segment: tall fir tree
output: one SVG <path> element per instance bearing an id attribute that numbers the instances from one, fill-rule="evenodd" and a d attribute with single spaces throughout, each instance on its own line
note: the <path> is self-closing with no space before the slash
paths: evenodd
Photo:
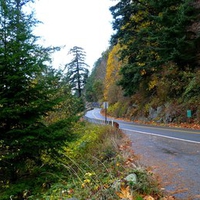
<path id="1" fill-rule="evenodd" d="M 61 149 L 66 140 L 69 140 L 70 128 L 71 120 L 59 122 L 51 125 L 47 127 L 43 121 L 43 119 L 49 111 L 53 110 L 54 106 L 62 100 L 55 95 L 56 91 L 56 84 L 58 87 L 60 81 L 59 74 L 52 69 L 47 64 L 50 56 L 51 48 L 44 48 L 36 43 L 37 37 L 32 34 L 33 28 L 38 22 L 34 17 L 33 13 L 28 14 L 24 12 L 24 7 L 33 0 L 1 0 L 0 3 L 0 161 L 0 189 L 5 190 L 12 184 L 27 177 L 34 171 L 32 167 L 35 166 L 42 168 L 42 155 L 47 154 L 52 156 L 57 154 Z"/>
<path id="2" fill-rule="evenodd" d="M 73 58 L 71 62 L 67 64 L 66 63 L 65 69 L 67 69 L 67 78 L 72 88 L 72 90 L 74 90 L 78 97 L 81 97 L 83 89 L 86 83 L 89 73 L 88 67 L 89 67 L 85 62 L 86 53 L 82 47 L 75 46 L 71 49 L 70 49 L 69 53 L 72 54 Z"/>

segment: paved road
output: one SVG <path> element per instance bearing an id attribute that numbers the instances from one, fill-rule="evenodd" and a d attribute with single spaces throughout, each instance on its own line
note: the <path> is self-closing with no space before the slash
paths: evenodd
<path id="1" fill-rule="evenodd" d="M 152 126 L 146 125 L 139 125 L 132 122 L 127 122 L 120 120 L 116 120 L 111 118 L 107 118 L 108 122 L 109 121 L 115 120 L 114 121 L 119 123 L 120 130 L 121 129 L 127 131 L 132 131 L 148 135 L 156 135 L 154 136 L 169 138 L 181 141 L 185 141 L 193 143 L 200 144 L 200 130 L 181 129 L 177 128 L 159 127 Z M 105 121 L 105 117 L 100 114 L 100 109 L 98 108 L 96 108 L 92 110 L 88 112 L 87 112 L 85 116 L 94 121 L 92 122 L 97 122 L 104 123 Z"/>
<path id="2" fill-rule="evenodd" d="M 161 177 L 161 183 L 165 190 L 173 195 L 177 198 L 188 200 L 195 200 L 200 199 L 200 130 L 195 130 L 183 129 L 147 126 L 145 126 L 119 120 L 113 120 L 119 123 L 119 128 L 123 130 L 129 137 L 132 141 L 133 149 L 140 158 L 140 162 L 142 165 L 151 166 L 154 171 Z M 105 117 L 101 116 L 100 109 L 95 109 L 86 113 L 86 117 L 93 122 L 98 122 L 105 123 Z M 112 120 L 110 117 L 108 120 Z"/>

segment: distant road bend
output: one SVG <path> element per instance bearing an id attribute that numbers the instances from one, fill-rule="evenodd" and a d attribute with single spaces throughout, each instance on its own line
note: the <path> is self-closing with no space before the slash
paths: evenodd
<path id="1" fill-rule="evenodd" d="M 107 120 L 112 121 L 112 120 L 118 123 L 121 130 L 129 131 L 133 131 L 139 133 L 149 135 L 166 138 L 188 142 L 193 143 L 200 144 L 200 130 L 183 129 L 177 128 L 161 127 L 145 125 L 139 125 L 132 122 L 127 122 L 120 120 L 116 120 L 111 118 L 107 118 Z M 92 110 L 87 112 L 85 116 L 91 121 L 98 123 L 104 123 L 105 119 L 105 117 L 101 115 L 100 110 L 99 108 L 96 108 Z"/>

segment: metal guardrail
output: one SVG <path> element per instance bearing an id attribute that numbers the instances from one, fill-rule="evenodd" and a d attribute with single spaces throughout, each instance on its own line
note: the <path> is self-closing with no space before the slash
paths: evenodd
<path id="1" fill-rule="evenodd" d="M 86 116 L 84 116 L 84 119 L 87 121 L 92 123 L 105 125 L 105 123 L 106 125 L 105 120 L 97 119 L 90 118 Z"/>
<path id="2" fill-rule="evenodd" d="M 111 125 L 117 128 L 119 128 L 119 124 L 117 122 L 113 121 L 106 121 L 102 119 L 103 120 L 99 119 L 95 119 L 84 116 L 84 119 L 89 122 L 96 124 L 107 125 Z"/>

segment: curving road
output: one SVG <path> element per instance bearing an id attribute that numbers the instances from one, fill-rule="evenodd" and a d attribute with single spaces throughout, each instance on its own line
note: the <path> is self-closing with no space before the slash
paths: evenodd
<path id="1" fill-rule="evenodd" d="M 106 119 L 109 120 L 113 120 L 119 123 L 119 128 L 125 132 L 131 140 L 135 154 L 139 156 L 140 163 L 147 166 L 151 166 L 152 170 L 161 177 L 160 181 L 163 188 L 169 193 L 179 199 L 190 200 L 195 200 L 200 199 L 200 130 L 181 129 L 175 128 L 159 127 L 135 124 L 131 122 L 127 122 L 120 120 L 115 120 L 111 118 Z M 100 114 L 100 109 L 96 108 L 95 109 L 87 112 L 85 116 L 89 121 L 96 123 L 105 123 L 105 117 Z"/>

